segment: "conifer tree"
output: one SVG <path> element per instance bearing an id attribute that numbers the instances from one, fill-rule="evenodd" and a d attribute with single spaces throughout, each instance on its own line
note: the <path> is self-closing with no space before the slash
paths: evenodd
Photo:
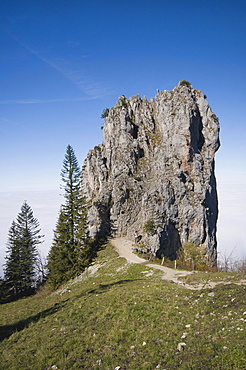
<path id="1" fill-rule="evenodd" d="M 4 278 L 3 280 L 0 276 L 0 304 L 3 303 L 5 303 L 6 302 L 7 294 L 6 284 L 4 280 Z"/>
<path id="2" fill-rule="evenodd" d="M 61 177 L 63 184 L 62 188 L 64 189 L 65 204 L 61 206 L 60 212 L 54 233 L 54 237 L 52 246 L 48 256 L 48 268 L 49 272 L 48 279 L 49 283 L 55 288 L 64 282 L 81 273 L 88 264 L 91 256 L 91 244 L 86 237 L 86 224 L 85 201 L 80 195 L 81 181 L 81 172 L 73 148 L 68 144 L 61 173 Z"/>
<path id="3" fill-rule="evenodd" d="M 42 236 L 40 233 L 39 222 L 34 216 L 31 208 L 25 200 L 21 208 L 21 212 L 17 216 L 16 221 L 13 221 L 9 230 L 7 246 L 7 253 L 4 274 L 4 280 L 10 295 L 16 297 L 32 292 L 38 280 L 38 277 L 36 273 L 37 245 L 42 243 Z"/>

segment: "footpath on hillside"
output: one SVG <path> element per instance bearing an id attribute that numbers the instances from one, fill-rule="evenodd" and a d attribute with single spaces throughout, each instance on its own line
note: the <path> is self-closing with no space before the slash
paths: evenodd
<path id="1" fill-rule="evenodd" d="M 187 289 L 198 290 L 206 288 L 214 288 L 218 284 L 223 282 L 215 282 L 209 281 L 205 283 L 200 284 L 196 284 L 195 286 L 190 285 L 178 279 L 188 275 L 194 273 L 194 272 L 169 268 L 158 264 L 150 263 L 144 259 L 139 257 L 132 252 L 133 242 L 123 237 L 117 237 L 119 238 L 114 238 L 108 239 L 118 253 L 120 257 L 124 257 L 128 261 L 131 263 L 137 263 L 151 268 L 160 270 L 164 273 L 162 277 L 163 280 L 171 281 L 182 286 Z M 234 284 L 241 285 L 245 285 L 246 281 L 245 280 L 238 282 L 234 282 Z M 229 284 L 232 282 L 225 282 L 222 284 Z"/>
<path id="2" fill-rule="evenodd" d="M 144 265 L 148 267 L 160 270 L 164 273 L 162 278 L 163 280 L 172 281 L 185 287 L 191 289 L 198 289 L 188 285 L 178 279 L 179 278 L 193 273 L 189 271 L 175 270 L 161 265 L 150 263 L 144 259 L 139 257 L 132 252 L 133 243 L 129 240 L 123 237 L 118 237 L 120 238 L 115 238 L 109 239 L 110 243 L 113 245 L 114 249 L 118 252 L 119 256 L 123 257 L 131 263 L 136 263 Z"/>

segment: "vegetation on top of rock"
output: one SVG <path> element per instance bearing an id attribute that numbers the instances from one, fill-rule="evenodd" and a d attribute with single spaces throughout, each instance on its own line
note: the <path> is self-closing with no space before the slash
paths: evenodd
<path id="1" fill-rule="evenodd" d="M 102 113 L 101 116 L 101 118 L 104 118 L 108 117 L 109 111 L 109 109 L 107 108 L 105 108 Z"/>
<path id="2" fill-rule="evenodd" d="M 147 220 L 143 227 L 143 230 L 148 234 L 154 234 L 155 230 L 155 224 L 153 219 L 149 219 L 148 222 Z"/>
<path id="3" fill-rule="evenodd" d="M 184 86 L 191 87 L 191 83 L 185 80 L 182 80 L 178 83 L 182 86 Z"/>
<path id="4" fill-rule="evenodd" d="M 218 116 L 214 113 L 211 114 L 213 115 L 211 115 L 213 119 L 215 119 L 216 121 L 220 121 L 219 120 Z"/>
<path id="5" fill-rule="evenodd" d="M 121 96 L 120 99 L 121 102 L 123 107 L 126 108 L 127 108 L 127 102 L 125 96 Z"/>

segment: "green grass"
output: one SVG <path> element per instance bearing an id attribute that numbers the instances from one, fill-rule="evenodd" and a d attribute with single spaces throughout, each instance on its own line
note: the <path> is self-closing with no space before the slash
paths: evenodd
<path id="1" fill-rule="evenodd" d="M 96 263 L 100 264 L 100 269 L 92 276 L 88 275 L 69 283 L 55 293 L 45 290 L 38 295 L 0 306 L 0 351 L 1 355 L 0 370 L 43 369 L 115 369 L 118 365 L 121 369 L 197 369 L 229 369 L 246 369 L 246 353 L 245 342 L 246 320 L 245 286 L 231 284 L 225 285 L 221 284 L 212 289 L 205 289 L 198 291 L 192 291 L 161 280 L 162 273 L 154 269 L 152 275 L 147 274 L 151 269 L 143 265 L 128 264 L 123 258 L 119 258 L 109 244 L 106 249 L 100 251 Z M 186 342 L 185 351 L 177 351 L 178 342 Z M 199 280 L 199 274 L 193 275 Z"/>

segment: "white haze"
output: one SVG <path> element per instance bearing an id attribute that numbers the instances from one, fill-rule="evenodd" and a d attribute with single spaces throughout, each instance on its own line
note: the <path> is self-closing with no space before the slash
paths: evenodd
<path id="1" fill-rule="evenodd" d="M 49 250 L 52 243 L 53 233 L 61 204 L 64 200 L 59 191 L 47 191 L 0 192 L 0 276 L 3 276 L 3 265 L 5 261 L 6 251 L 6 244 L 8 237 L 8 232 L 12 222 L 16 217 L 20 211 L 22 205 L 25 199 L 31 207 L 35 216 L 39 221 L 42 234 L 45 235 L 43 244 L 38 247 L 43 257 L 47 256 Z M 245 209 L 246 199 L 246 186 L 242 184 L 223 183 L 218 185 L 219 205 L 219 213 L 217 237 L 218 237 L 218 248 L 219 256 L 224 254 L 229 255 L 233 250 L 233 257 L 236 259 L 246 258 L 246 213 Z"/>
<path id="2" fill-rule="evenodd" d="M 6 244 L 8 237 L 8 232 L 12 223 L 16 218 L 21 209 L 22 205 L 25 199 L 32 209 L 35 217 L 40 222 L 41 234 L 46 235 L 43 239 L 44 241 L 38 248 L 42 256 L 46 258 L 51 245 L 53 237 L 53 230 L 54 230 L 61 203 L 65 199 L 61 196 L 59 191 L 46 191 L 32 191 L 10 192 L 0 192 L 0 276 L 3 276 L 3 264 L 5 263 L 6 249 Z"/>

